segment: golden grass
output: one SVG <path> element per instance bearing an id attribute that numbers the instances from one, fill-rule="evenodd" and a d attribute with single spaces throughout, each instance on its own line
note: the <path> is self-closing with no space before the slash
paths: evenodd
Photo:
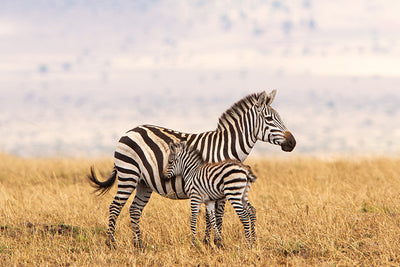
<path id="1" fill-rule="evenodd" d="M 400 159 L 396 157 L 342 158 L 323 160 L 315 158 L 253 159 L 248 161 L 259 178 L 250 191 L 250 199 L 257 210 L 257 229 L 258 241 L 252 249 L 246 249 L 243 229 L 231 206 L 227 204 L 222 233 L 225 249 L 207 248 L 201 244 L 197 247 L 191 247 L 189 222 L 190 209 L 188 200 L 175 201 L 166 199 L 154 193 L 142 216 L 141 227 L 146 248 L 144 252 L 138 251 L 133 247 L 128 211 L 129 200 L 118 220 L 116 233 L 117 250 L 110 250 L 105 244 L 109 205 L 116 190 L 116 186 L 106 196 L 96 197 L 86 178 L 93 163 L 105 179 L 112 167 L 112 159 L 24 159 L 0 154 L 0 266 L 24 265 L 65 265 L 89 266 L 97 265 L 162 266 L 182 265 L 187 266 L 209 266 L 332 265 L 400 265 Z M 198 238 L 202 239 L 204 232 L 204 209 L 199 217 Z"/>

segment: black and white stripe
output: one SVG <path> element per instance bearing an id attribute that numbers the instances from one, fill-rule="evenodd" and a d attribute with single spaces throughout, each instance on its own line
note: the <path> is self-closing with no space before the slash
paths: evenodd
<path id="1" fill-rule="evenodd" d="M 186 141 L 188 145 L 199 151 L 203 159 L 209 162 L 217 162 L 227 159 L 245 160 L 255 144 L 258 140 L 267 141 L 272 144 L 280 145 L 283 151 L 292 151 L 296 143 L 294 138 L 284 125 L 278 114 L 270 105 L 277 91 L 273 90 L 270 94 L 265 93 L 253 94 L 243 98 L 222 114 L 216 130 L 197 134 L 187 134 L 156 126 L 146 125 L 139 126 L 127 132 L 119 141 L 114 155 L 115 159 L 114 169 L 108 180 L 102 183 L 98 180 L 93 171 L 89 177 L 95 187 L 101 192 L 106 192 L 118 179 L 118 190 L 110 207 L 109 225 L 108 232 L 109 238 L 108 243 L 112 246 L 114 239 L 115 224 L 121 210 L 132 193 L 136 188 L 136 194 L 130 209 L 131 220 L 134 233 L 134 242 L 136 246 L 141 246 L 139 223 L 141 212 L 149 200 L 153 191 L 163 196 L 173 199 L 187 199 L 188 195 L 184 188 L 184 182 L 180 175 L 167 180 L 162 179 L 162 170 L 166 166 L 169 153 L 169 143 Z M 225 205 L 225 201 L 217 201 L 216 206 L 216 216 L 217 224 L 221 225 Z"/>
<path id="2" fill-rule="evenodd" d="M 214 239 L 214 243 L 218 246 L 222 246 L 220 234 L 220 229 L 216 222 L 215 211 L 215 202 L 222 199 L 227 199 L 232 205 L 244 227 L 245 235 L 249 245 L 255 241 L 255 228 L 256 216 L 255 209 L 248 200 L 248 194 L 251 184 L 256 181 L 256 177 L 252 172 L 249 166 L 245 165 L 239 161 L 230 159 L 215 163 L 205 162 L 202 158 L 200 152 L 188 146 L 185 141 L 180 143 L 171 143 L 170 146 L 171 153 L 169 157 L 168 163 L 164 171 L 165 178 L 169 179 L 180 174 L 185 182 L 185 191 L 191 199 L 191 220 L 192 242 L 196 246 L 196 232 L 197 218 L 201 203 L 206 203 L 206 211 L 209 221 L 207 228 L 213 227 L 215 232 Z M 204 239 L 205 243 L 209 243 L 209 239 Z"/>

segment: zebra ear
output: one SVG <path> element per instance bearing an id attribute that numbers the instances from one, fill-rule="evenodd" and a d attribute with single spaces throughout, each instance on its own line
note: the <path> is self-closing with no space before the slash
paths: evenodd
<path id="1" fill-rule="evenodd" d="M 262 108 L 267 105 L 270 105 L 274 99 L 276 94 L 276 89 L 275 89 L 270 92 L 272 93 L 267 94 L 265 91 L 259 94 L 258 100 L 257 103 L 257 107 L 260 112 Z"/>
<path id="2" fill-rule="evenodd" d="M 180 143 L 181 147 L 183 148 L 187 146 L 187 141 L 184 141 Z"/>
<path id="3" fill-rule="evenodd" d="M 266 98 L 268 98 L 266 93 L 265 91 L 259 94 L 256 106 L 258 111 L 260 112 L 265 105 L 268 99 Z"/>
<path id="4" fill-rule="evenodd" d="M 171 142 L 170 144 L 169 142 L 169 147 L 171 151 L 171 152 L 175 153 L 176 151 L 177 145 L 179 145 L 173 142 Z"/>
<path id="5" fill-rule="evenodd" d="M 273 101 L 276 95 L 276 89 L 272 90 L 268 95 L 268 99 L 266 105 L 270 105 Z"/>

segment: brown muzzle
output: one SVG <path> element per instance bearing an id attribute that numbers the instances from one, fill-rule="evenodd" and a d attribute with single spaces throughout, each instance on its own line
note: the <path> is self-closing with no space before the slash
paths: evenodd
<path id="1" fill-rule="evenodd" d="M 291 133 L 290 131 L 286 131 L 284 135 L 285 136 L 285 140 L 281 145 L 281 149 L 286 152 L 289 152 L 293 150 L 296 145 L 296 141 L 294 137 Z"/>

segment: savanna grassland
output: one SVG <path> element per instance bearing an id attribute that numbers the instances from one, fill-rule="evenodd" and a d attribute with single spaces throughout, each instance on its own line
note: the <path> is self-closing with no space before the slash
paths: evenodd
<path id="1" fill-rule="evenodd" d="M 229 204 L 226 209 L 222 235 L 225 248 L 221 249 L 205 247 L 200 241 L 197 247 L 191 246 L 189 222 L 190 209 L 188 200 L 172 201 L 154 194 L 142 215 L 141 222 L 145 251 L 138 251 L 133 246 L 128 211 L 129 200 L 119 218 L 116 231 L 117 249 L 112 251 L 105 245 L 109 206 L 116 190 L 116 186 L 105 196 L 97 197 L 86 179 L 90 166 L 94 164 L 104 180 L 113 166 L 112 159 L 24 159 L 2 154 L 0 158 L 0 266 L 50 265 L 54 266 L 102 266 L 106 265 L 149 266 L 258 266 L 281 265 L 297 266 L 308 265 L 400 265 L 400 157 L 344 157 L 331 159 L 305 158 L 298 157 L 267 160 L 254 158 L 245 162 L 251 165 L 258 178 L 250 191 L 250 199 L 257 210 L 257 244 L 250 249 L 246 248 L 243 230 L 239 220 Z M 204 232 L 204 206 L 199 218 L 198 237 L 202 239 Z"/>

